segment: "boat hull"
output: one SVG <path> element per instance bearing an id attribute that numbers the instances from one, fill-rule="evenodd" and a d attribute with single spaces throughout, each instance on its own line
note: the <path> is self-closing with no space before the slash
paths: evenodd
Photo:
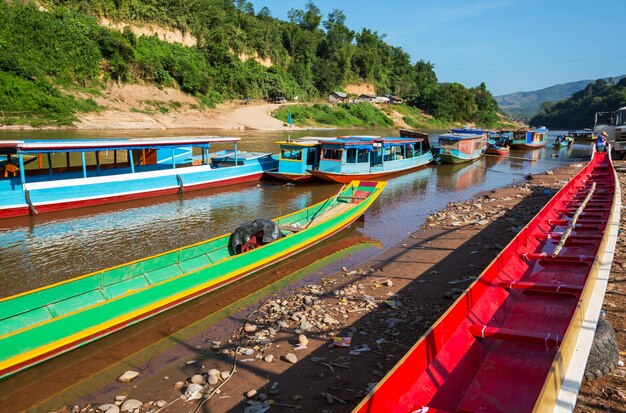
<path id="1" fill-rule="evenodd" d="M 441 154 L 440 152 L 439 157 L 442 163 L 453 164 L 469 163 L 481 158 L 483 154 L 481 153 L 480 155 L 476 156 L 460 157 L 456 155 L 452 154 Z"/>
<path id="2" fill-rule="evenodd" d="M 167 171 L 143 172 L 135 174 L 114 175 L 53 181 L 28 182 L 24 185 L 19 184 L 19 178 L 13 178 L 9 181 L 1 182 L 0 194 L 4 194 L 4 199 L 0 201 L 0 218 L 5 218 L 79 208 L 180 193 L 258 181 L 268 172 L 276 169 L 278 163 L 270 157 L 256 164 L 195 171 L 193 167 Z"/>
<path id="3" fill-rule="evenodd" d="M 328 172 L 313 170 L 309 171 L 313 176 L 325 181 L 337 183 L 347 184 L 354 180 L 376 180 L 381 178 L 406 172 L 417 169 L 426 165 L 428 162 L 422 164 L 413 166 L 405 169 L 361 174 L 347 174 Z"/>
<path id="4" fill-rule="evenodd" d="M 487 154 L 502 156 L 509 156 L 511 150 L 507 147 L 500 147 L 492 145 L 487 148 L 486 151 Z"/>
<path id="5" fill-rule="evenodd" d="M 545 140 L 544 142 L 532 143 L 512 143 L 511 146 L 512 149 L 530 150 L 535 149 L 539 149 L 546 146 L 547 142 Z"/>
<path id="6" fill-rule="evenodd" d="M 231 283 L 324 240 L 349 225 L 366 211 L 385 187 L 386 183 L 356 182 L 342 190 L 341 194 L 301 211 L 276 219 L 277 223 L 299 222 L 302 218 L 312 222 L 337 207 L 336 213 L 325 220 L 300 230 L 294 230 L 292 234 L 271 243 L 242 254 L 231 255 L 220 253 L 229 242 L 227 235 L 150 257 L 0 300 L 0 377 L 4 377 L 68 351 Z M 347 200 L 341 200 L 351 193 L 353 197 Z"/>
<path id="7" fill-rule="evenodd" d="M 619 185 L 608 154 L 596 154 L 589 165 L 564 186 L 496 258 L 359 405 L 355 412 L 402 411 L 485 411 L 518 413 L 536 411 L 573 411 L 606 287 L 619 226 L 620 196 Z M 568 227 L 573 227 L 572 237 L 564 240 L 560 252 L 558 247 Z"/>
<path id="8" fill-rule="evenodd" d="M 314 179 L 314 176 L 309 173 L 305 174 L 293 174 L 289 173 L 271 172 L 267 172 L 266 174 L 271 177 L 279 180 L 291 182 L 296 183 L 308 182 Z"/>

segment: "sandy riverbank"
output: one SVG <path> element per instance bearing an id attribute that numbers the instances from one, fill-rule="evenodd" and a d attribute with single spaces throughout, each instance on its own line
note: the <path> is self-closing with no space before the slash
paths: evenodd
<path id="1" fill-rule="evenodd" d="M 98 111 L 77 114 L 77 120 L 73 127 L 57 128 L 53 127 L 33 128 L 27 125 L 18 125 L 0 126 L 0 130 L 41 129 L 114 130 L 155 130 L 188 129 L 240 130 L 291 130 L 300 128 L 287 126 L 281 121 L 272 117 L 270 113 L 282 105 L 258 101 L 232 101 L 221 104 L 212 109 L 200 109 L 200 103 L 197 99 L 174 88 L 159 88 L 152 86 L 132 84 L 111 84 L 99 95 L 76 94 L 80 97 L 93 99 L 102 109 Z"/>
<path id="2" fill-rule="evenodd" d="M 89 403 L 93 406 L 114 402 L 116 395 L 146 402 L 139 412 L 195 412 L 199 401 L 185 402 L 179 399 L 194 375 L 196 381 L 206 380 L 208 371 L 231 372 L 236 347 L 241 344 L 252 354 L 237 354 L 237 371 L 202 407 L 208 411 L 244 411 L 251 403 L 260 405 L 266 399 L 274 401 L 271 411 L 290 411 L 298 406 L 304 411 L 342 412 L 351 410 L 366 393 L 371 384 L 379 380 L 443 312 L 522 227 L 580 167 L 566 166 L 549 175 L 536 175 L 532 181 L 521 185 L 497 189 L 464 203 L 451 205 L 445 211 L 432 215 L 425 225 L 403 241 L 369 262 L 328 277 L 316 285 L 308 285 L 295 290 L 283 289 L 249 317 L 250 333 L 241 335 L 241 330 L 185 343 L 188 348 L 187 354 L 159 366 L 137 366 L 140 376 L 129 384 L 111 383 L 102 389 L 74 400 L 82 407 Z M 352 338 L 351 348 L 329 348 L 334 336 Z M 284 360 L 291 352 L 295 357 L 294 363 Z M 594 382 L 589 391 L 603 391 Z M 249 398 L 244 395 L 252 389 L 257 393 Z M 166 407 L 156 408 L 158 400 Z M 607 295 L 611 300 L 621 295 Z"/>

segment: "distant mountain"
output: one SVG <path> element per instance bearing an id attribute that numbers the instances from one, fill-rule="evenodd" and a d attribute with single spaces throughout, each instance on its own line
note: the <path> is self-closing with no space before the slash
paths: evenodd
<path id="1" fill-rule="evenodd" d="M 554 102 L 568 98 L 576 92 L 583 90 L 586 86 L 595 80 L 581 80 L 552 86 L 541 90 L 524 92 L 517 92 L 495 97 L 501 110 L 505 113 L 515 118 L 529 119 L 537 114 L 542 103 L 547 102 Z M 610 79 L 614 82 L 617 82 L 626 76 L 626 75 L 615 77 L 605 78 L 606 82 Z"/>

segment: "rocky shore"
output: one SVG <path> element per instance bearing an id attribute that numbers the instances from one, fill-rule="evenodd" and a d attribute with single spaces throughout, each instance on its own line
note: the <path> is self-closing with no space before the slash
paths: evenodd
<path id="1" fill-rule="evenodd" d="M 227 337 L 213 337 L 190 351 L 189 356 L 172 361 L 171 373 L 160 377 L 147 377 L 140 371 L 120 371 L 120 378 L 97 397 L 84 397 L 54 411 L 60 412 L 153 412 L 240 411 L 250 413 L 296 410 L 326 412 L 349 412 L 442 314 L 510 240 L 536 213 L 583 165 L 575 164 L 527 178 L 525 183 L 489 191 L 466 202 L 449 204 L 447 208 L 430 216 L 424 225 L 399 244 L 387 250 L 375 259 L 325 278 L 316 284 L 278 291 L 240 321 L 240 326 Z M 620 244 L 619 272 L 626 268 L 626 240 L 622 236 Z M 623 295 L 606 294 L 611 299 L 624 300 Z"/>

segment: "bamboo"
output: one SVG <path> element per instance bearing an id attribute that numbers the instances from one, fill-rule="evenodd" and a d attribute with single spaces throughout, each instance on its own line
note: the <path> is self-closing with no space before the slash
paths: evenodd
<path id="1" fill-rule="evenodd" d="M 571 232 L 574 228 L 576 224 L 578 218 L 583 211 L 586 205 L 593 195 L 597 183 L 593 182 L 590 190 L 586 197 L 575 213 L 573 218 L 564 234 L 562 235 L 560 240 L 557 246 L 551 256 L 554 258 L 559 254 Z"/>

